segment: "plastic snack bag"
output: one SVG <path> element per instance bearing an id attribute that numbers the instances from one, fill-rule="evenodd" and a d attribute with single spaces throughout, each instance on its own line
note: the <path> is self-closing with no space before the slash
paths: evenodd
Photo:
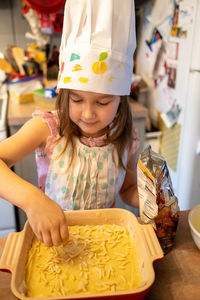
<path id="1" fill-rule="evenodd" d="M 167 164 L 164 158 L 156 152 L 152 151 L 151 146 L 147 146 L 141 154 L 140 154 L 137 167 L 138 187 L 139 198 L 140 214 L 141 221 L 144 223 L 151 223 L 154 227 L 161 246 L 165 255 L 172 249 L 173 245 L 179 218 L 179 213 L 178 200 L 174 193 L 174 192 Z"/>

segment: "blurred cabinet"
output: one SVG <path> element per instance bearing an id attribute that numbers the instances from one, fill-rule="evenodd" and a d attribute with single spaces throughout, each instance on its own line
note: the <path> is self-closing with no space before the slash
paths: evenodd
<path id="1" fill-rule="evenodd" d="M 138 132 L 138 136 L 140 141 L 140 144 L 136 154 L 138 160 L 139 155 L 143 149 L 145 141 L 145 135 L 146 121 L 148 114 L 148 109 L 141 104 L 135 101 L 131 98 L 129 98 L 129 101 L 132 114 L 133 118 L 133 123 Z M 139 210 L 138 208 L 134 208 L 124 203 L 118 195 L 116 202 L 115 207 L 122 208 L 126 209 L 132 212 L 137 216 L 139 216 Z"/>
<path id="2" fill-rule="evenodd" d="M 36 186 L 38 186 L 37 170 L 36 166 L 35 157 L 35 152 L 32 152 L 21 160 L 16 164 L 15 164 L 14 168 L 13 168 L 16 174 L 17 174 L 24 179 Z M 24 212 L 24 211 L 19 208 L 17 208 L 18 217 L 19 225 L 20 230 L 22 230 L 26 221 L 27 218 L 25 213 Z M 17 125 L 19 126 L 10 126 L 9 128 L 10 132 L 10 136 L 14 134 L 20 129 L 21 125 Z M 26 200 L 29 201 L 29 199 Z"/>
<path id="3" fill-rule="evenodd" d="M 140 142 L 139 148 L 137 152 L 137 158 L 139 155 L 144 148 L 146 129 L 146 122 L 148 115 L 148 110 L 146 107 L 139 103 L 135 101 L 131 98 L 129 98 L 129 101 L 132 114 L 133 118 L 133 123 L 134 127 L 138 130 L 138 135 Z"/>

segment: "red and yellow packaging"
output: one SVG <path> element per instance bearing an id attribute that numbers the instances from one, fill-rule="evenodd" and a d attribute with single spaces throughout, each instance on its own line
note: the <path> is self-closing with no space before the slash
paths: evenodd
<path id="1" fill-rule="evenodd" d="M 171 180 L 167 164 L 164 158 L 156 152 L 152 151 L 151 146 L 147 146 L 141 154 L 140 154 L 137 167 L 138 187 L 139 198 L 140 214 L 141 219 L 143 223 L 151 223 L 154 227 L 161 246 L 165 254 L 166 254 L 172 249 L 173 245 L 179 218 L 179 213 L 178 200 L 174 193 L 174 191 Z"/>

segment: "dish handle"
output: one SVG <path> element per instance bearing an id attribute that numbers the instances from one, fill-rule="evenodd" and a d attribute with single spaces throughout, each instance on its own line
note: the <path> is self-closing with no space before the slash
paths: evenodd
<path id="1" fill-rule="evenodd" d="M 164 255 L 163 251 L 158 240 L 152 225 L 148 224 L 144 224 L 146 225 L 140 225 L 143 233 L 145 244 L 146 242 L 146 248 L 148 252 L 148 254 L 152 262 L 162 259 Z"/>
<path id="2" fill-rule="evenodd" d="M 20 251 L 16 251 L 20 246 L 22 242 L 23 235 L 22 232 L 11 232 L 8 236 L 2 255 L 0 259 L 0 271 L 9 271 L 13 272 L 16 268 L 16 265 L 19 259 Z"/>

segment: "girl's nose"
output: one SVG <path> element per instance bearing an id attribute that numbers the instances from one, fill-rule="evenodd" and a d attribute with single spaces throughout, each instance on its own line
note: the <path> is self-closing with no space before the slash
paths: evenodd
<path id="1" fill-rule="evenodd" d="M 93 109 L 90 105 L 85 105 L 83 108 L 82 113 L 82 117 L 83 115 L 84 119 L 88 120 L 90 119 L 94 119 L 95 117 L 95 113 Z"/>

